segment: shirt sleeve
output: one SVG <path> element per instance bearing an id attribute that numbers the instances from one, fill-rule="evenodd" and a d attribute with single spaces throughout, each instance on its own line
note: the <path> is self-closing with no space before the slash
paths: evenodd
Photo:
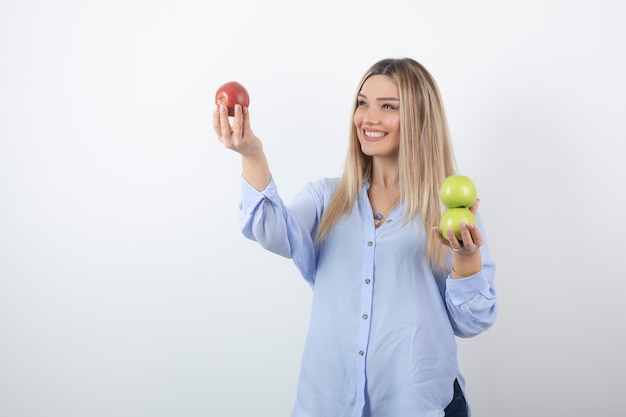
<path id="1" fill-rule="evenodd" d="M 479 216 L 477 222 L 486 241 L 480 248 L 483 262 L 482 269 L 474 275 L 459 279 L 453 279 L 448 275 L 446 282 L 446 288 L 445 299 L 452 325 L 457 336 L 462 337 L 472 337 L 488 329 L 495 323 L 497 316 L 497 295 L 494 285 L 495 265 L 489 253 L 486 237 Z"/>
<path id="2" fill-rule="evenodd" d="M 314 238 L 321 213 L 323 202 L 321 198 L 323 194 L 315 192 L 315 188 L 311 183 L 295 197 L 289 206 L 285 205 L 279 195 L 275 181 L 272 177 L 267 187 L 262 191 L 258 191 L 249 184 L 242 175 L 242 196 L 239 208 L 240 214 L 240 227 L 245 237 L 257 242 L 264 248 L 281 256 L 292 259 L 307 282 L 313 287 L 315 277 L 317 250 Z"/>

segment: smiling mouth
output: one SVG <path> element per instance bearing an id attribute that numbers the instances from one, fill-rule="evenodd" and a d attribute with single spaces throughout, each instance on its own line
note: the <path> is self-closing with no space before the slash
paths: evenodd
<path id="1" fill-rule="evenodd" d="M 385 136 L 387 134 L 384 132 L 376 132 L 364 130 L 364 135 L 366 138 L 379 139 Z"/>

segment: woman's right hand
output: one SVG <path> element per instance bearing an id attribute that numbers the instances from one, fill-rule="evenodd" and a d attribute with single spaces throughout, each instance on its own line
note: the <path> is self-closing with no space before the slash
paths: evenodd
<path id="1" fill-rule="evenodd" d="M 233 121 L 231 126 L 229 119 L 228 108 L 224 105 L 220 105 L 215 108 L 213 116 L 213 127 L 218 139 L 226 148 L 231 149 L 239 153 L 244 157 L 253 157 L 262 153 L 262 144 L 258 137 L 254 135 L 250 127 L 249 113 L 247 108 L 243 108 L 239 105 L 235 105 Z"/>

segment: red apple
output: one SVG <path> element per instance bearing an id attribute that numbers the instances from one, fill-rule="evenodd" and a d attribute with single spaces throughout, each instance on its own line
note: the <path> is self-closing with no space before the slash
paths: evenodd
<path id="1" fill-rule="evenodd" d="M 474 203 L 477 196 L 477 191 L 475 185 L 469 177 L 462 175 L 451 175 L 445 179 L 440 189 L 440 199 L 445 206 L 449 208 L 456 208 L 461 207 L 470 208 Z"/>
<path id="2" fill-rule="evenodd" d="M 443 237 L 447 240 L 449 240 L 447 233 L 449 229 L 453 229 L 457 239 L 462 242 L 462 239 L 460 225 L 461 222 L 476 224 L 476 219 L 472 212 L 469 209 L 461 207 L 462 208 L 450 208 L 443 213 L 440 223 L 440 231 Z"/>
<path id="3" fill-rule="evenodd" d="M 235 81 L 231 81 L 224 84 L 218 88 L 215 97 L 215 101 L 217 105 L 225 105 L 228 109 L 228 114 L 230 117 L 234 116 L 234 108 L 237 103 L 243 107 L 248 107 L 250 100 L 248 92 L 244 86 Z"/>

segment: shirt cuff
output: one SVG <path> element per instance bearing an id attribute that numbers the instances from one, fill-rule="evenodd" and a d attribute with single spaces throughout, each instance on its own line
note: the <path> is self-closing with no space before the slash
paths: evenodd
<path id="1" fill-rule="evenodd" d="M 242 196 L 240 205 L 243 212 L 247 214 L 251 214 L 261 201 L 266 198 L 273 200 L 273 198 L 277 197 L 277 188 L 273 178 L 270 175 L 270 181 L 264 190 L 259 191 L 252 186 L 245 178 L 242 173 L 241 178 Z"/>
<path id="2" fill-rule="evenodd" d="M 456 305 L 460 305 L 470 301 L 480 294 L 486 297 L 491 297 L 489 289 L 489 284 L 484 273 L 484 268 L 473 276 L 463 278 L 453 279 L 449 276 L 447 280 L 447 291 L 451 301 Z"/>

